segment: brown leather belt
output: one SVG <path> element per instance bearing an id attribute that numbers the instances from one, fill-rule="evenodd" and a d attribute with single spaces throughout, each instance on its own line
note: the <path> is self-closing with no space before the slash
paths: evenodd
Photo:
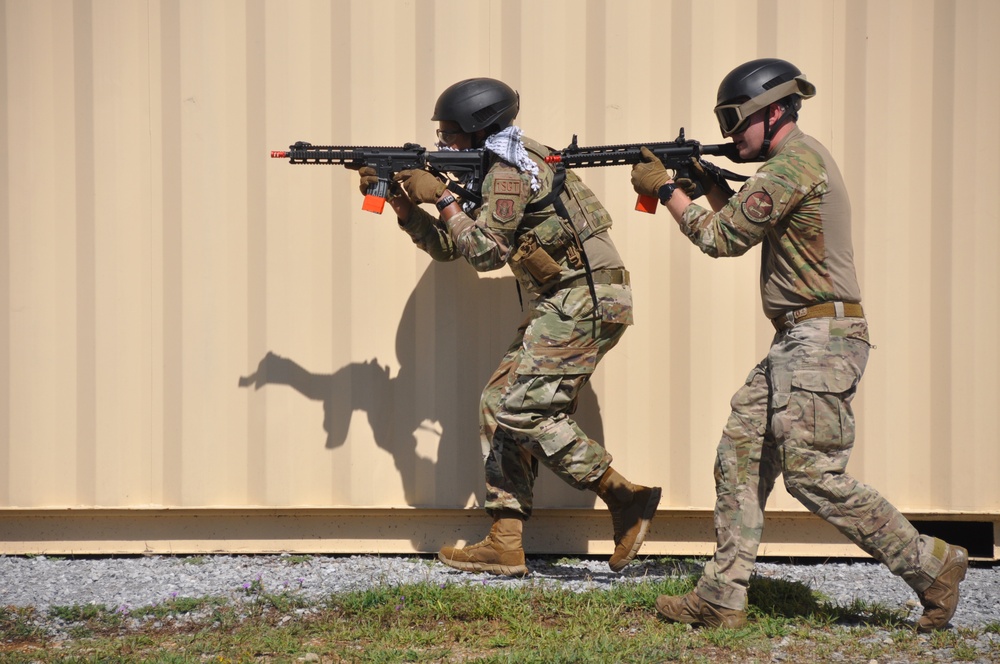
<path id="1" fill-rule="evenodd" d="M 593 283 L 596 285 L 603 284 L 630 285 L 630 276 L 628 271 L 622 267 L 618 269 L 603 269 L 592 272 Z M 560 283 L 553 290 L 560 290 L 570 288 L 588 286 L 586 274 Z"/>
<path id="2" fill-rule="evenodd" d="M 858 318 L 864 317 L 862 306 L 856 303 L 832 302 L 827 302 L 794 310 L 793 310 L 772 319 L 771 321 L 777 331 L 786 330 L 805 320 L 817 318 L 830 317 L 845 318 L 843 317 Z"/>

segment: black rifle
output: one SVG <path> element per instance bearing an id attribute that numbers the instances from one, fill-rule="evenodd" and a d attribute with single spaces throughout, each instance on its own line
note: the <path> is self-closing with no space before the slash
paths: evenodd
<path id="1" fill-rule="evenodd" d="M 681 127 L 677 140 L 670 142 L 657 142 L 587 147 L 579 147 L 575 133 L 569 146 L 563 150 L 554 152 L 545 159 L 548 164 L 560 164 L 567 169 L 624 165 L 631 165 L 642 162 L 641 147 L 646 147 L 661 160 L 665 167 L 676 172 L 675 178 L 688 178 L 695 184 L 696 189 L 692 198 L 696 198 L 703 193 L 701 183 L 692 174 L 691 158 L 698 158 L 704 169 L 714 174 L 715 178 L 731 197 L 733 193 L 725 180 L 744 181 L 749 178 L 722 168 L 700 159 L 703 155 L 724 156 L 735 162 L 740 162 L 737 146 L 733 143 L 704 145 L 695 140 L 687 140 Z M 658 200 L 653 197 L 640 196 L 635 209 L 645 212 L 654 213 Z"/>
<path id="2" fill-rule="evenodd" d="M 309 143 L 300 141 L 290 146 L 287 151 L 271 151 L 271 158 L 288 158 L 291 164 L 315 164 L 342 165 L 353 168 L 372 166 L 376 172 L 379 181 L 368 189 L 363 206 L 364 210 L 381 214 L 395 174 L 403 170 L 425 169 L 446 180 L 448 189 L 465 199 L 479 205 L 482 201 L 479 191 L 487 168 L 487 156 L 483 150 L 457 151 L 429 151 L 420 145 L 409 143 L 399 147 L 337 146 L 314 146 Z M 450 174 L 459 180 L 448 178 L 444 174 Z"/>

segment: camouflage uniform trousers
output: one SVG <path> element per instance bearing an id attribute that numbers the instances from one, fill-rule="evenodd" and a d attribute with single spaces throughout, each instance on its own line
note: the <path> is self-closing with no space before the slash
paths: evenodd
<path id="1" fill-rule="evenodd" d="M 765 504 L 777 476 L 782 473 L 788 492 L 919 592 L 925 590 L 940 571 L 946 551 L 945 542 L 919 534 L 898 510 L 872 488 L 855 480 L 845 472 L 855 438 L 855 424 L 851 403 L 867 363 L 870 348 L 866 320 L 859 318 L 821 318 L 808 320 L 776 334 L 767 357 L 755 367 L 731 401 L 731 414 L 719 443 L 715 471 L 717 501 L 715 506 L 716 550 L 697 585 L 696 592 L 703 599 L 734 610 L 745 609 L 747 589 L 763 530 Z"/>
<path id="2" fill-rule="evenodd" d="M 586 384 L 601 358 L 618 343 L 626 328 L 625 323 L 606 321 L 622 317 L 605 313 L 617 303 L 601 295 L 610 287 L 597 285 L 603 315 L 595 319 L 590 291 L 585 287 L 566 289 L 540 301 L 520 327 L 516 336 L 484 390 L 481 400 L 480 429 L 483 450 L 487 493 L 485 507 L 491 515 L 512 511 L 530 517 L 532 509 L 533 486 L 539 462 L 564 481 L 581 490 L 590 487 L 610 466 L 612 458 L 602 445 L 590 439 L 571 417 L 580 391 Z"/>

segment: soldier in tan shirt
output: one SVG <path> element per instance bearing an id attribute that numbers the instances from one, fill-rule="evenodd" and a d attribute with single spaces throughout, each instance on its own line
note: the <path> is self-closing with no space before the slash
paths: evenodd
<path id="1" fill-rule="evenodd" d="M 944 628 L 958 607 L 958 587 L 968 568 L 967 550 L 921 534 L 878 491 L 855 480 L 845 470 L 856 435 L 851 404 L 867 363 L 870 345 L 854 266 L 849 198 L 840 171 L 826 149 L 796 126 L 801 100 L 814 96 L 815 88 L 794 65 L 778 59 L 760 59 L 738 66 L 720 83 L 716 112 L 723 135 L 734 140 L 742 160 L 764 162 L 737 194 L 728 197 L 723 182 L 694 165 L 712 210 L 694 204 L 686 192 L 695 190 L 691 182 L 675 182 L 652 153 L 633 168 L 632 183 L 637 193 L 659 197 L 690 242 L 712 257 L 739 256 L 760 243 L 762 248 L 760 286 L 764 312 L 777 330 L 770 349 L 732 399 L 732 411 L 719 443 L 715 470 L 717 547 L 694 591 L 682 596 L 657 598 L 657 611 L 671 621 L 736 628 L 745 624 L 746 595 L 763 528 L 765 503 L 778 475 L 783 475 L 787 491 L 915 589 L 925 609 L 916 626 L 922 632 Z"/>

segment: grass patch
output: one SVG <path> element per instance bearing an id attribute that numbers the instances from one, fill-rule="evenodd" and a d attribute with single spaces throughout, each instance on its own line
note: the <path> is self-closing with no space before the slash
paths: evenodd
<path id="1" fill-rule="evenodd" d="M 33 641 L 43 638 L 43 631 L 36 625 L 36 610 L 32 607 L 0 607 L 0 640 L 15 642 Z"/>
<path id="2" fill-rule="evenodd" d="M 531 583 L 517 587 L 499 583 L 410 584 L 332 595 L 321 601 L 306 602 L 293 591 L 274 593 L 253 581 L 229 598 L 180 598 L 126 612 L 96 605 L 54 607 L 43 617 L 32 609 L 0 608 L 0 661 L 17 663 L 70 661 L 131 662 L 279 662 L 303 660 L 348 662 L 660 662 L 773 661 L 796 662 L 828 661 L 839 652 L 846 661 L 923 661 L 928 649 L 946 651 L 950 661 L 980 661 L 1000 654 L 976 645 L 980 633 L 997 633 L 998 624 L 979 630 L 956 630 L 917 637 L 902 611 L 860 601 L 838 608 L 799 583 L 756 577 L 751 584 L 748 626 L 738 630 L 696 629 L 659 620 L 652 605 L 659 594 L 681 594 L 691 589 L 697 577 L 689 575 L 654 581 L 616 583 L 606 590 L 574 592 L 550 583 Z"/>
<path id="3" fill-rule="evenodd" d="M 307 555 L 295 554 L 283 558 L 283 560 L 289 564 L 294 565 L 304 564 L 313 560 L 313 555 Z"/>

